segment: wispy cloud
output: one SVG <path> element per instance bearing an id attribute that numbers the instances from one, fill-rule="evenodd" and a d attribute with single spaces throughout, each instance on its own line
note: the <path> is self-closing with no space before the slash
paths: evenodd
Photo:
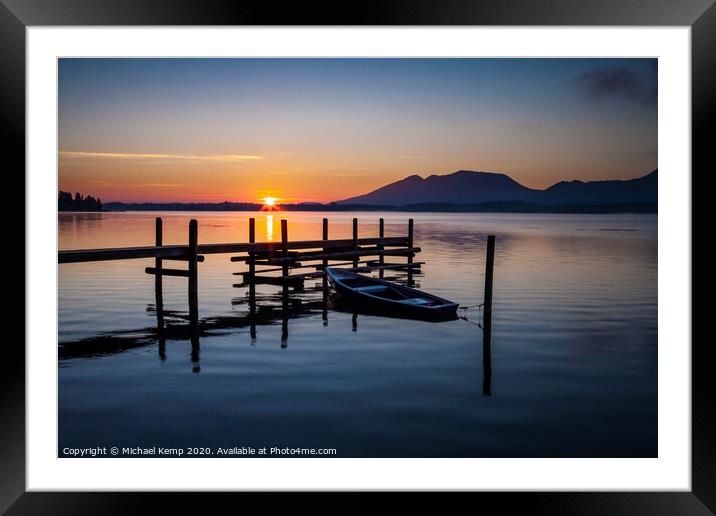
<path id="1" fill-rule="evenodd" d="M 326 170 L 332 171 L 341 170 L 351 170 L 355 171 L 368 170 L 368 167 L 361 167 L 353 166 L 347 163 L 341 163 L 343 164 L 333 165 L 326 167 Z"/>
<path id="2" fill-rule="evenodd" d="M 155 161 L 169 161 L 216 162 L 240 162 L 261 160 L 264 156 L 256 155 L 224 154 L 198 155 L 176 154 L 154 153 L 120 153 L 98 152 L 70 151 L 59 151 L 60 158 L 72 158 L 117 159 L 132 160 Z"/>
<path id="3" fill-rule="evenodd" d="M 585 72 L 575 77 L 575 83 L 578 89 L 589 98 L 595 100 L 610 97 L 620 97 L 646 104 L 655 103 L 657 96 L 656 77 L 651 81 L 646 80 L 625 67 L 600 67 Z"/>

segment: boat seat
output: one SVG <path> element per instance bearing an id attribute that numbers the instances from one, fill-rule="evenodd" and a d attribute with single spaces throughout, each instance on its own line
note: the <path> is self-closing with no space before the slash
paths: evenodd
<path id="1" fill-rule="evenodd" d="M 387 287 L 382 285 L 372 285 L 368 286 L 358 287 L 355 289 L 360 292 L 378 292 L 387 290 Z"/>
<path id="2" fill-rule="evenodd" d="M 404 304 L 419 305 L 424 305 L 429 304 L 432 302 L 430 300 L 422 298 L 411 298 L 403 300 L 399 301 L 399 302 Z"/>

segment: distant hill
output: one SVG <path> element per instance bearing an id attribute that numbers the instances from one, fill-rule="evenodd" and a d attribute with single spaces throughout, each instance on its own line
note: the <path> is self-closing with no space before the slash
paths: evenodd
<path id="1" fill-rule="evenodd" d="M 612 204 L 657 203 L 657 169 L 645 176 L 631 180 L 617 180 L 584 182 L 580 181 L 560 182 L 544 190 L 531 189 L 522 185 L 505 174 L 497 173 L 460 170 L 451 174 L 443 175 L 432 175 L 424 179 L 415 174 L 363 195 L 350 198 L 339 202 L 340 204 L 388 205 L 433 204 L 477 204 L 501 202 L 523 202 L 539 205 Z"/>
<path id="2" fill-rule="evenodd" d="M 531 201 L 539 191 L 528 188 L 520 184 L 505 174 L 461 170 L 447 175 L 432 175 L 424 179 L 417 175 L 412 175 L 394 183 L 385 186 L 366 194 L 340 201 L 341 204 L 379 204 L 398 205 L 420 203 L 443 203 L 466 204 L 503 201 Z"/>
<path id="3" fill-rule="evenodd" d="M 563 181 L 556 184 L 543 191 L 540 195 L 539 201 L 544 204 L 581 203 L 656 203 L 658 198 L 658 171 L 654 171 L 642 177 L 630 180 L 617 180 L 584 182 L 576 180 L 569 182 Z"/>

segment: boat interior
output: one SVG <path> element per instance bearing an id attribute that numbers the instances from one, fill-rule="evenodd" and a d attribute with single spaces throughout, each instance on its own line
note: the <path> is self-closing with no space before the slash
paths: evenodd
<path id="1" fill-rule="evenodd" d="M 368 294 L 385 299 L 394 300 L 406 304 L 426 306 L 434 306 L 438 304 L 435 300 L 423 297 L 416 297 L 409 291 L 387 285 L 377 284 L 367 279 L 359 278 L 341 278 L 341 282 L 346 286 L 359 292 Z"/>

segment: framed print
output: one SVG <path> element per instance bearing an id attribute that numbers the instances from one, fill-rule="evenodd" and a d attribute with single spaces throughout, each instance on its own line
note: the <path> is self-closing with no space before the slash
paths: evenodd
<path id="1" fill-rule="evenodd" d="M 24 351 L 11 347 L 5 396 L 3 508 L 16 515 L 52 506 L 52 513 L 123 512 L 151 496 L 137 491 L 470 491 L 512 508 L 542 512 L 708 514 L 714 509 L 712 378 L 706 340 L 691 337 L 705 305 L 692 298 L 691 280 L 708 262 L 692 257 L 705 216 L 697 211 L 692 169 L 704 166 L 713 93 L 715 8 L 707 1 L 645 7 L 634 1 L 599 10 L 588 4 L 548 3 L 542 10 L 477 2 L 435 7 L 427 3 L 366 8 L 351 21 L 325 12 L 267 13 L 252 4 L 122 5 L 3 1 L 3 115 L 7 155 L 18 157 L 26 179 L 26 335 Z"/>

